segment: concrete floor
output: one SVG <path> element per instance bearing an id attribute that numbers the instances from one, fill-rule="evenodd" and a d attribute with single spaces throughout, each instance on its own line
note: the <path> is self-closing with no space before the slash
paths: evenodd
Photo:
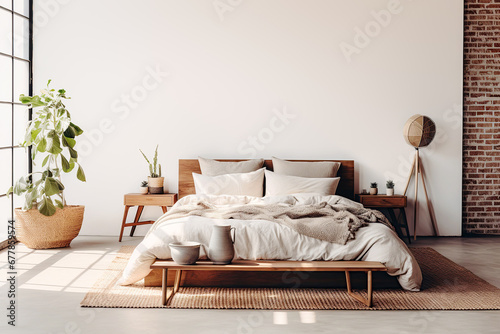
<path id="1" fill-rule="evenodd" d="M 17 292 L 17 320 L 15 328 L 8 326 L 6 317 L 8 304 L 7 289 L 4 277 L 7 277 L 7 251 L 0 251 L 0 295 L 2 314 L 0 318 L 0 333 L 72 334 L 89 333 L 197 333 L 201 334 L 304 333 L 411 333 L 499 333 L 500 311 L 272 311 L 250 310 L 176 310 L 154 309 L 100 309 L 80 308 L 79 304 L 88 290 L 111 262 L 120 246 L 137 244 L 142 238 L 126 238 L 120 245 L 115 237 L 87 237 L 81 236 L 73 241 L 71 248 L 34 251 L 18 244 L 16 248 L 18 277 Z M 429 246 L 500 288 L 500 238 L 483 238 L 419 238 L 414 246 Z"/>

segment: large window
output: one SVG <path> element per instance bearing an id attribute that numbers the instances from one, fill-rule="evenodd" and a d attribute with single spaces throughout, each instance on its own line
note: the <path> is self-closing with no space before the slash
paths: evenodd
<path id="1" fill-rule="evenodd" d="M 13 207 L 22 206 L 22 199 L 13 195 L 7 199 L 6 192 L 16 179 L 25 174 L 31 169 L 31 165 L 28 152 L 18 145 L 22 140 L 26 123 L 31 118 L 31 111 L 19 102 L 19 94 L 32 95 L 32 37 L 33 25 L 32 14 L 33 0 L 0 0 L 0 220 L 0 246 L 7 238 L 7 222 L 13 218 Z"/>

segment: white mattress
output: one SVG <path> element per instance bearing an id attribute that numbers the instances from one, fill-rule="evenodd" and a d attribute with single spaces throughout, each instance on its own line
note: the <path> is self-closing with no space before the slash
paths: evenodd
<path id="1" fill-rule="evenodd" d="M 390 228 L 382 224 L 372 223 L 359 229 L 356 233 L 355 238 L 342 245 L 328 242 L 302 235 L 287 227 L 274 222 L 259 220 L 232 220 L 215 219 L 193 216 L 169 220 L 164 220 L 162 215 L 152 227 L 144 239 L 135 249 L 118 284 L 125 285 L 135 283 L 149 274 L 151 264 L 157 259 L 171 259 L 169 242 L 188 241 L 196 241 L 202 244 L 200 256 L 205 259 L 213 225 L 230 225 L 236 228 L 235 251 L 235 259 L 255 260 L 259 259 L 276 260 L 358 260 L 383 262 L 388 269 L 388 275 L 397 276 L 400 285 L 406 290 L 419 291 L 422 280 L 422 275 L 417 262 L 407 247 Z M 222 195 L 218 196 L 196 195 L 187 196 L 174 205 L 179 206 L 203 200 L 216 205 L 267 204 L 265 203 L 283 202 L 293 204 L 311 204 L 325 202 L 350 206 L 362 205 L 339 196 L 302 195 L 259 198 L 255 197 Z"/>

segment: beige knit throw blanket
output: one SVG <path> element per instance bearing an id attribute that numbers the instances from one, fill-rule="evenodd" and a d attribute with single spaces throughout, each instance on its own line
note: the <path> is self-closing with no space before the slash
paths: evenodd
<path id="1" fill-rule="evenodd" d="M 350 207 L 343 205 L 330 205 L 325 202 L 313 205 L 268 204 L 264 205 L 256 205 L 250 204 L 235 206 L 216 206 L 205 201 L 200 201 L 196 203 L 172 208 L 156 222 L 150 230 L 150 233 L 158 225 L 165 221 L 190 216 L 197 216 L 215 219 L 262 220 L 274 222 L 288 227 L 301 234 L 321 240 L 344 245 L 349 240 L 354 238 L 357 230 L 368 223 L 382 223 L 392 228 L 389 222 L 381 212 L 360 207 Z"/>

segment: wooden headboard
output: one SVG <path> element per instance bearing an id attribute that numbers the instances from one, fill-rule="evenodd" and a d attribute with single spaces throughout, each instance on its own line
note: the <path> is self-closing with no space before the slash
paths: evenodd
<path id="1" fill-rule="evenodd" d="M 340 182 L 337 189 L 336 194 L 350 199 L 354 199 L 354 160 L 289 160 L 292 161 L 303 162 L 326 161 L 331 161 L 340 162 L 341 166 L 337 174 L 337 176 L 341 177 Z M 192 172 L 201 174 L 201 170 L 197 159 L 179 159 L 179 177 L 178 192 L 179 198 L 181 198 L 191 194 L 195 194 L 195 190 L 194 181 L 192 176 Z M 265 160 L 264 167 L 272 171 L 273 167 L 272 160 Z M 243 160 L 232 160 L 216 159 L 219 161 L 235 162 Z"/>

